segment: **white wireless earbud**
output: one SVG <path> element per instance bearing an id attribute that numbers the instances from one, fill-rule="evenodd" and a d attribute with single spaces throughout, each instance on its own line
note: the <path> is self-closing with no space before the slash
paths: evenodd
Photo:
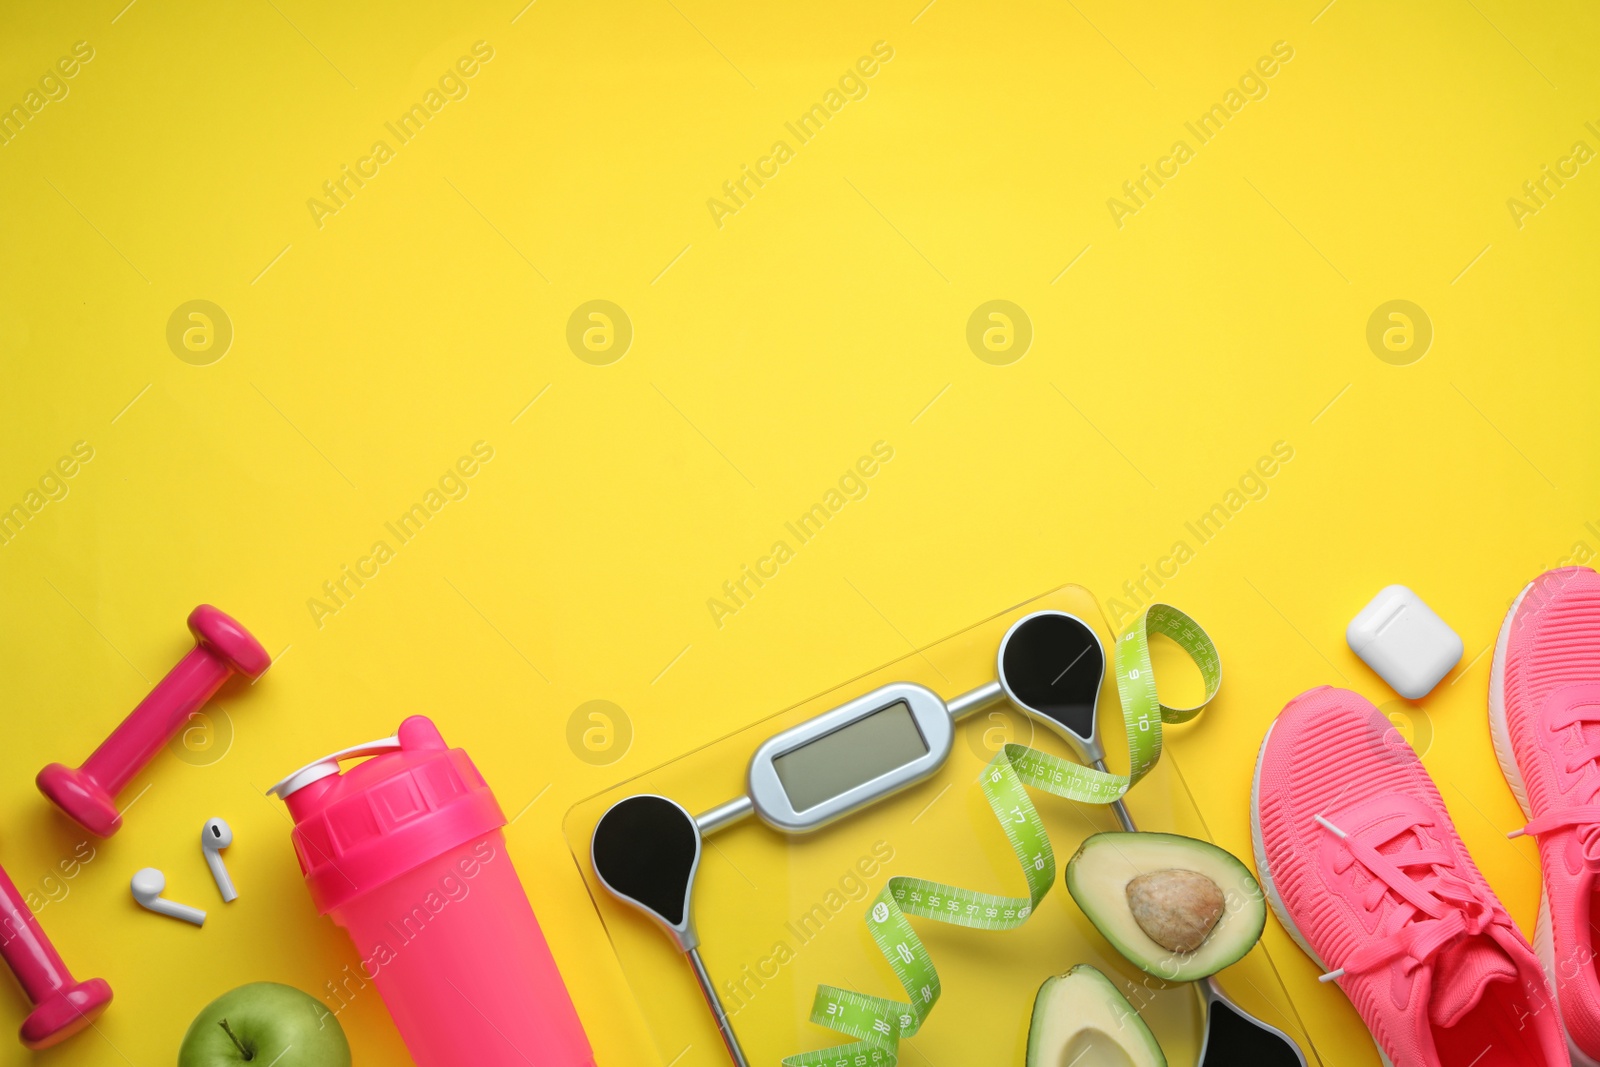
<path id="1" fill-rule="evenodd" d="M 154 868 L 146 868 L 136 872 L 131 881 L 132 895 L 136 902 L 147 910 L 203 927 L 207 914 L 202 910 L 162 899 L 161 895 L 167 884 L 163 872 Z"/>
<path id="2" fill-rule="evenodd" d="M 218 817 L 205 822 L 202 832 L 201 842 L 207 863 L 225 903 L 232 903 L 238 895 L 220 854 L 221 850 L 230 847 L 233 842 L 233 832 L 227 823 Z"/>

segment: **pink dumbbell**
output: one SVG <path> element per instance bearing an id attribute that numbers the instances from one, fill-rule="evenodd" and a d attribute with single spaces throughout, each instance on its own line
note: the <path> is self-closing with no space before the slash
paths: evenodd
<path id="1" fill-rule="evenodd" d="M 260 675 L 272 662 L 263 647 L 237 621 L 210 605 L 200 605 L 189 615 L 188 625 L 198 644 L 179 662 L 77 770 L 51 763 L 35 779 L 42 793 L 87 830 L 101 837 L 109 837 L 119 829 L 122 821 L 113 798 L 162 749 L 235 671 L 252 679 Z"/>
<path id="2" fill-rule="evenodd" d="M 24 1046 L 36 1050 L 58 1045 L 92 1023 L 112 1000 L 112 988 L 100 977 L 77 983 L 10 879 L 0 868 L 0 955 L 15 975 L 34 1008 L 21 1027 L 19 1037 Z"/>

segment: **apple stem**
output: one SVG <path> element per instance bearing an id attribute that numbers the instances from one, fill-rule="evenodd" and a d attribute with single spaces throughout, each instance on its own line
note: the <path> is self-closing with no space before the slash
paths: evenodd
<path id="1" fill-rule="evenodd" d="M 229 1026 L 228 1022 L 225 1018 L 220 1021 L 220 1025 L 244 1057 L 246 1061 L 253 1060 L 253 1053 L 245 1047 Z"/>

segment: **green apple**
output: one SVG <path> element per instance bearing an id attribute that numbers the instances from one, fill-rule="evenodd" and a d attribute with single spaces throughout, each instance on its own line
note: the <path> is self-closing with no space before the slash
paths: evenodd
<path id="1" fill-rule="evenodd" d="M 286 985 L 262 982 L 242 986 L 214 1000 L 194 1019 L 179 1049 L 178 1067 L 226 1067 L 249 1062 L 264 1067 L 350 1067 L 352 1060 L 347 1040 L 333 1012 L 312 996 Z"/>

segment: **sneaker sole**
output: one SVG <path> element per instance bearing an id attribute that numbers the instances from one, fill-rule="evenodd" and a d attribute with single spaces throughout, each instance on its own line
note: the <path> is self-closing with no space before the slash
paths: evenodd
<path id="1" fill-rule="evenodd" d="M 1514 619 L 1520 605 L 1535 583 L 1529 583 L 1516 597 L 1506 615 L 1497 638 L 1491 668 L 1488 705 L 1491 740 L 1502 773 L 1526 820 L 1532 819 L 1525 783 L 1515 760 L 1505 709 L 1504 688 L 1505 660 Z M 1574 1067 L 1600 1067 L 1600 1061 L 1587 1055 L 1572 1041 L 1561 1013 L 1554 955 L 1552 923 L 1548 895 L 1541 881 L 1540 903 L 1532 944 L 1545 975 L 1557 1013 L 1557 1018 Z"/>
<path id="2" fill-rule="evenodd" d="M 1286 906 L 1273 881 L 1263 842 L 1260 819 L 1259 790 L 1265 753 L 1273 729 L 1276 725 L 1276 718 L 1263 737 L 1252 781 L 1250 803 L 1252 848 L 1260 882 L 1272 910 L 1280 923 L 1303 952 L 1325 973 L 1329 968 L 1314 951 L 1289 915 Z M 1384 1067 L 1394 1066 L 1369 1030 L 1369 1035 Z"/>

